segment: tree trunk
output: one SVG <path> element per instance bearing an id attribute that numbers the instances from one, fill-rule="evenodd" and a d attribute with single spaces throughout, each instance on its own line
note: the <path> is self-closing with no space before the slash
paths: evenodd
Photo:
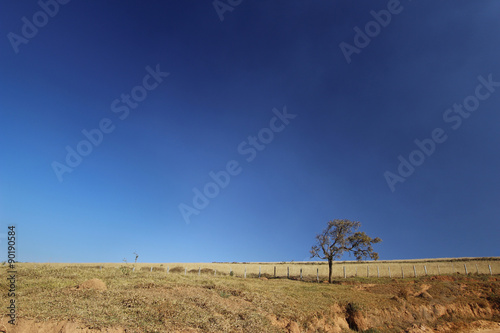
<path id="1" fill-rule="evenodd" d="M 329 258 L 328 260 L 329 272 L 329 283 L 332 283 L 332 268 L 333 260 Z"/>

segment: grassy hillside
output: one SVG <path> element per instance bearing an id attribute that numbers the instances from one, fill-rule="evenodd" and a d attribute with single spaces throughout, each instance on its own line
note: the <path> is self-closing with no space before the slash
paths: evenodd
<path id="1" fill-rule="evenodd" d="M 18 314 L 21 325 L 14 332 L 29 332 L 35 320 L 48 323 L 75 322 L 89 329 L 112 328 L 117 332 L 167 332 L 342 332 L 370 330 L 374 332 L 400 332 L 404 330 L 432 328 L 442 331 L 454 331 L 472 325 L 487 326 L 500 319 L 500 279 L 495 276 L 483 275 L 426 276 L 404 279 L 374 278 L 337 278 L 334 284 L 307 282 L 285 279 L 252 279 L 226 275 L 200 274 L 167 273 L 161 270 L 150 272 L 147 265 L 138 265 L 135 272 L 118 264 L 106 264 L 101 272 L 99 264 L 87 265 L 49 264 L 18 264 Z M 7 292 L 6 284 L 1 284 L 2 303 Z M 2 282 L 5 278 L 6 269 L 4 265 L 0 270 Z"/>

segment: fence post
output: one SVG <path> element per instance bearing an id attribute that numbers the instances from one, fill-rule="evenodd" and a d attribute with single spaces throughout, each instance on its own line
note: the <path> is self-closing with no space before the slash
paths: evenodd
<path id="1" fill-rule="evenodd" d="M 169 274 L 169 266 L 167 266 L 167 274 Z"/>
<path id="2" fill-rule="evenodd" d="M 392 278 L 391 274 L 390 265 L 388 268 L 389 276 L 389 278 Z"/>
<path id="3" fill-rule="evenodd" d="M 244 278 L 246 278 L 247 270 L 246 266 L 245 268 L 244 274 Z"/>
<path id="4" fill-rule="evenodd" d="M 415 279 L 417 276 L 415 265 L 413 265 L 414 275 Z"/>
<path id="5" fill-rule="evenodd" d="M 367 266 L 367 277 L 369 277 L 369 266 Z"/>
<path id="6" fill-rule="evenodd" d="M 403 280 L 404 278 L 404 271 L 402 266 L 400 266 L 401 268 L 401 272 Z"/>
<path id="7" fill-rule="evenodd" d="M 319 284 L 319 268 L 317 268 L 317 281 Z"/>
<path id="8" fill-rule="evenodd" d="M 200 277 L 201 273 L 201 267 L 199 267 L 199 271 L 198 274 Z"/>
<path id="9" fill-rule="evenodd" d="M 468 275 L 468 271 L 465 263 L 464 264 L 465 274 Z"/>
<path id="10" fill-rule="evenodd" d="M 441 275 L 440 270 L 439 264 L 438 266 L 437 264 L 438 274 L 439 275 Z"/>
<path id="11" fill-rule="evenodd" d="M 355 275 L 357 278 L 358 274 L 358 267 L 356 267 L 355 270 Z"/>
<path id="12" fill-rule="evenodd" d="M 151 265 L 150 270 L 151 273 L 153 268 L 153 267 Z"/>
<path id="13" fill-rule="evenodd" d="M 302 282 L 302 268 L 300 268 L 300 279 Z"/>
<path id="14" fill-rule="evenodd" d="M 476 270 L 477 275 L 479 275 L 479 271 L 478 268 L 477 263 L 475 264 Z"/>
<path id="15" fill-rule="evenodd" d="M 187 268 L 185 266 L 185 276 L 187 273 Z"/>
<path id="16" fill-rule="evenodd" d="M 490 274 L 491 275 L 492 275 L 492 271 L 490 263 L 488 266 Z"/>
<path id="17" fill-rule="evenodd" d="M 216 269 L 214 269 L 214 276 L 216 276 Z"/>
<path id="18" fill-rule="evenodd" d="M 133 273 L 135 270 L 135 265 L 133 268 Z"/>
<path id="19" fill-rule="evenodd" d="M 454 268 L 454 264 L 452 262 L 452 274 L 456 273 L 455 272 Z"/>
<path id="20" fill-rule="evenodd" d="M 276 278 L 276 266 L 274 266 L 274 278 Z"/>
<path id="21" fill-rule="evenodd" d="M 427 269 L 425 264 L 424 266 L 425 273 L 426 277 L 428 274 Z"/>
<path id="22" fill-rule="evenodd" d="M 345 266 L 343 266 L 344 280 L 346 277 L 346 270 Z"/>
<path id="23" fill-rule="evenodd" d="M 377 277 L 380 278 L 379 266 L 377 266 Z"/>
<path id="24" fill-rule="evenodd" d="M 259 266 L 259 279 L 261 276 L 261 266 Z"/>
<path id="25" fill-rule="evenodd" d="M 232 270 L 230 266 L 230 273 L 229 273 L 231 277 Z"/>
<path id="26" fill-rule="evenodd" d="M 289 266 L 287 266 L 287 278 L 289 278 Z"/>

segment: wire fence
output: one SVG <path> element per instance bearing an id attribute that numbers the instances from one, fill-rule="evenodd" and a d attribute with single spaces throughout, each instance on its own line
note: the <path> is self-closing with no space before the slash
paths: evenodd
<path id="1" fill-rule="evenodd" d="M 165 274 L 228 276 L 247 278 L 285 278 L 308 281 L 323 281 L 328 279 L 328 264 L 290 263 L 232 263 L 174 264 L 127 264 L 119 266 L 107 264 L 94 267 L 101 269 L 118 268 L 132 273 L 137 272 L 161 272 Z M 436 261 L 422 262 L 387 262 L 379 263 L 375 262 L 357 263 L 335 263 L 332 267 L 332 278 L 336 279 L 361 278 L 413 278 L 425 276 L 448 275 L 494 275 L 500 273 L 500 258 L 499 260 L 489 261 L 472 260 L 468 261 L 446 261 L 440 262 Z"/>

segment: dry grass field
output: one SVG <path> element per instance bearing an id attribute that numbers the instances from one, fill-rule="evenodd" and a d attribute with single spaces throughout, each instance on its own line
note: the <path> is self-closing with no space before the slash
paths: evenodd
<path id="1" fill-rule="evenodd" d="M 475 260 L 470 258 L 465 260 L 451 260 L 362 263 L 336 263 L 334 270 L 335 281 L 331 284 L 316 282 L 316 268 L 320 269 L 321 282 L 327 275 L 327 265 L 316 263 L 188 264 L 165 263 L 161 264 L 136 264 L 134 272 L 131 264 L 42 264 L 18 263 L 17 308 L 18 324 L 15 328 L 8 324 L 6 316 L 1 316 L 0 332 L 18 333 L 33 332 L 299 332 L 468 332 L 478 329 L 500 329 L 500 283 L 498 258 Z M 391 271 L 398 272 L 403 267 L 405 278 L 376 277 L 378 265 L 381 272 L 391 266 Z M 6 307 L 7 288 L 5 283 L 0 283 L 1 307 Z M 444 275 L 447 263 L 457 269 L 459 273 Z M 439 263 L 442 275 L 431 275 L 431 271 Z M 7 266 L 0 266 L 1 281 L 5 280 Z M 468 268 L 468 276 L 461 272 L 464 262 Z M 291 280 L 286 278 L 286 267 L 290 267 Z M 413 265 L 418 267 L 417 278 L 413 277 Z M 305 282 L 297 280 L 302 269 Z M 348 276 L 347 280 L 342 277 L 344 265 Z M 366 277 L 366 266 L 370 267 L 370 278 Z M 256 278 L 260 266 L 263 279 Z M 425 276 L 423 265 L 427 266 L 429 276 Z M 278 278 L 272 278 L 276 265 Z M 488 265 L 492 266 L 493 276 L 489 274 Z M 476 274 L 475 263 L 482 274 Z M 248 278 L 243 278 L 246 267 Z M 357 268 L 359 277 L 354 277 Z M 230 268 L 234 276 L 229 275 Z"/>
<path id="2" fill-rule="evenodd" d="M 333 269 L 333 277 L 344 278 L 344 266 L 347 277 L 392 277 L 396 278 L 407 277 L 424 276 L 427 269 L 427 275 L 465 274 L 465 266 L 468 273 L 490 274 L 489 268 L 490 266 L 493 274 L 500 274 L 500 258 L 496 257 L 489 258 L 453 258 L 431 259 L 403 260 L 358 262 L 354 261 L 334 262 Z M 131 269 L 134 265 L 137 271 L 145 271 L 149 270 L 169 272 L 197 274 L 200 268 L 203 274 L 229 275 L 232 270 L 234 276 L 244 277 L 246 269 L 247 277 L 258 277 L 259 270 L 264 277 L 274 277 L 274 267 L 276 267 L 276 277 L 287 277 L 288 270 L 290 276 L 296 278 L 300 277 L 300 269 L 305 280 L 316 280 L 317 272 L 321 281 L 328 278 L 328 267 L 327 262 L 308 262 L 276 262 L 254 263 L 129 263 L 102 263 L 80 264 L 67 264 L 63 263 L 51 264 L 55 267 L 71 267 L 75 266 L 101 268 L 105 269 L 127 267 Z"/>

